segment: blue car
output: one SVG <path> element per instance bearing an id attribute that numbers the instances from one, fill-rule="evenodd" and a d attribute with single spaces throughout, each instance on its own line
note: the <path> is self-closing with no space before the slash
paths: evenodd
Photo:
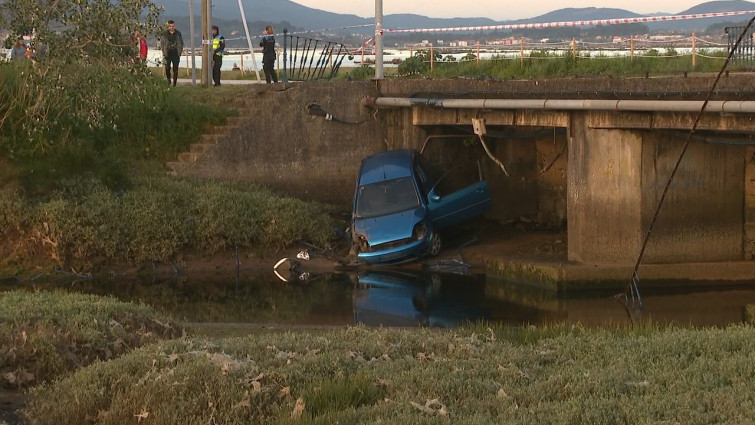
<path id="1" fill-rule="evenodd" d="M 399 263 L 413 260 L 429 255 L 437 255 L 441 249 L 439 230 L 482 214 L 490 208 L 491 202 L 490 192 L 477 163 L 472 163 L 475 167 L 471 185 L 467 179 L 461 186 L 453 176 L 456 167 L 448 169 L 437 179 L 431 179 L 420 153 L 412 149 L 384 151 L 370 156 L 362 161 L 358 176 L 352 214 L 352 237 L 357 249 L 358 262 L 371 263 Z"/>
<path id="2" fill-rule="evenodd" d="M 355 323 L 376 326 L 400 326 L 409 327 L 426 326 L 436 328 L 445 328 L 456 327 L 466 323 L 484 320 L 490 320 L 491 316 L 485 304 L 486 298 L 484 294 L 484 278 L 469 277 L 463 278 L 458 276 L 450 277 L 437 274 L 428 274 L 394 269 L 365 270 L 357 274 L 358 284 L 354 286 L 353 307 Z"/>

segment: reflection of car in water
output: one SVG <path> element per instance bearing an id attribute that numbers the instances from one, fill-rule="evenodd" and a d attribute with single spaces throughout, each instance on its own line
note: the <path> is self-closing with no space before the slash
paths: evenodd
<path id="1" fill-rule="evenodd" d="M 470 321 L 489 319 L 489 314 L 483 310 L 481 300 L 477 296 L 484 297 L 482 289 L 477 295 L 474 290 L 470 291 L 476 285 L 443 285 L 442 275 L 392 270 L 370 271 L 357 273 L 358 285 L 354 290 L 353 303 L 355 323 L 379 326 L 404 326 L 455 327 Z"/>
<path id="2" fill-rule="evenodd" d="M 473 163 L 475 167 L 474 183 L 441 194 L 441 181 L 454 181 L 447 176 L 461 167 L 450 168 L 439 179 L 431 179 L 420 155 L 416 150 L 404 149 L 383 152 L 369 156 L 362 161 L 358 176 L 352 214 L 352 236 L 359 251 L 357 257 L 359 261 L 369 263 L 392 263 L 412 260 L 427 255 L 437 255 L 441 248 L 439 230 L 482 214 L 490 208 L 491 202 L 489 190 L 481 175 L 479 164 Z"/>

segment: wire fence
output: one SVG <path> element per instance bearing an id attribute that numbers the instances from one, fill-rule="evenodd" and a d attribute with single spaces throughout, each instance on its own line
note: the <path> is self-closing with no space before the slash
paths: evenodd
<path id="1" fill-rule="evenodd" d="M 533 61 L 545 61 L 560 57 L 597 60 L 610 60 L 618 58 L 638 58 L 659 59 L 689 57 L 693 70 L 697 65 L 697 59 L 702 58 L 724 62 L 732 45 L 731 39 L 738 37 L 743 27 L 727 27 L 728 40 L 724 37 L 675 36 L 652 38 L 645 36 L 616 37 L 605 41 L 584 41 L 573 39 L 569 41 L 538 41 L 509 39 L 494 43 L 467 45 L 446 45 L 436 46 L 431 43 L 411 46 L 408 51 L 400 52 L 403 57 L 397 61 L 395 56 L 384 58 L 384 62 L 387 66 L 399 64 L 401 60 L 421 55 L 432 70 L 436 64 L 461 63 L 508 60 Z M 733 60 L 740 69 L 755 67 L 755 47 L 753 35 L 749 34 L 738 48 Z M 371 66 L 374 62 L 367 62 Z"/>
<path id="2" fill-rule="evenodd" d="M 568 55 L 575 57 L 596 58 L 608 58 L 641 55 L 659 57 L 675 57 L 681 55 L 706 55 L 710 57 L 725 57 L 728 52 L 729 43 L 691 36 L 675 38 L 668 40 L 655 40 L 644 38 L 627 37 L 604 42 L 592 42 L 575 40 L 550 42 L 546 41 L 536 42 L 522 40 L 518 41 L 508 41 L 504 44 L 498 43 L 457 46 L 453 45 L 448 46 L 428 44 L 409 47 L 409 54 L 410 58 L 418 51 L 429 52 L 431 58 L 436 58 L 440 55 L 460 56 L 461 60 L 483 60 L 495 56 L 496 58 L 547 59 L 551 56 Z M 752 51 L 745 52 L 752 57 Z"/>

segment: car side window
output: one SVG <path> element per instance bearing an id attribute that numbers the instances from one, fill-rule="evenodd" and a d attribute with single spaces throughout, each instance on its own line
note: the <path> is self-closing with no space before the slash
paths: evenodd
<path id="1" fill-rule="evenodd" d="M 436 193 L 440 191 L 446 195 L 454 193 L 472 185 L 480 181 L 479 163 L 475 162 L 468 162 L 456 165 L 448 168 L 436 182 Z"/>
<path id="2" fill-rule="evenodd" d="M 415 174 L 417 177 L 418 182 L 422 196 L 426 199 L 429 192 L 431 188 L 426 175 L 422 169 L 418 164 L 415 164 L 414 169 Z"/>

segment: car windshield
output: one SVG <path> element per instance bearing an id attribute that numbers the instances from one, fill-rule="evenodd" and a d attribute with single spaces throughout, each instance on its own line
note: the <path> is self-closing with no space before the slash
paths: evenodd
<path id="1" fill-rule="evenodd" d="M 377 182 L 359 187 L 356 203 L 356 216 L 363 218 L 377 217 L 392 214 L 414 208 L 419 207 L 419 199 L 414 182 L 411 177 L 403 177 L 395 179 Z"/>

